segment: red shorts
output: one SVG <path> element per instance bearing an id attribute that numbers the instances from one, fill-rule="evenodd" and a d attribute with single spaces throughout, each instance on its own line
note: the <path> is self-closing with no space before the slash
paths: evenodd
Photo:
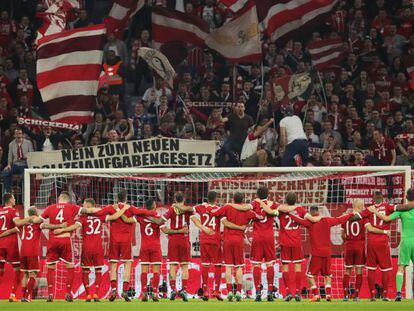
<path id="1" fill-rule="evenodd" d="M 184 238 L 179 238 L 181 239 L 169 239 L 168 244 L 168 262 L 171 264 L 188 263 L 190 262 L 191 254 L 191 248 L 189 240 Z"/>
<path id="2" fill-rule="evenodd" d="M 200 253 L 201 261 L 202 265 L 209 265 L 213 264 L 216 265 L 221 265 L 222 263 L 222 254 L 221 243 L 216 244 L 210 243 L 200 243 Z"/>
<path id="3" fill-rule="evenodd" d="M 251 247 L 251 251 L 250 258 L 252 263 L 254 264 L 261 263 L 264 261 L 266 263 L 271 263 L 275 261 L 276 259 L 276 254 L 274 238 L 273 237 L 269 239 L 259 239 L 257 240 L 253 239 Z"/>
<path id="4" fill-rule="evenodd" d="M 18 265 L 20 262 L 20 258 L 18 244 L 17 242 L 16 244 L 6 248 L 0 248 L 0 262 L 7 262 L 13 265 Z"/>
<path id="5" fill-rule="evenodd" d="M 240 267 L 244 266 L 244 244 L 243 240 L 238 241 L 236 240 L 224 240 L 223 254 L 224 264 L 226 266 L 233 266 Z"/>
<path id="6" fill-rule="evenodd" d="M 392 265 L 390 251 L 390 246 L 388 242 L 376 243 L 372 243 L 371 244 L 369 240 L 367 244 L 366 263 L 366 268 L 370 270 L 376 270 L 378 265 L 381 271 L 388 271 L 392 270 Z"/>
<path id="7" fill-rule="evenodd" d="M 357 267 L 362 267 L 366 264 L 365 245 L 363 244 L 357 244 L 355 245 L 345 245 L 345 251 L 344 258 L 345 266 L 346 268 Z"/>
<path id="8" fill-rule="evenodd" d="M 331 258 L 330 256 L 326 257 L 312 256 L 312 254 L 309 258 L 306 275 L 312 277 L 316 277 L 319 273 L 323 276 L 331 276 L 330 265 L 331 267 Z"/>
<path id="9" fill-rule="evenodd" d="M 162 262 L 162 254 L 160 245 L 150 247 L 146 247 L 141 245 L 140 254 L 139 256 L 141 265 L 142 264 L 161 264 Z"/>
<path id="10" fill-rule="evenodd" d="M 81 267 L 84 268 L 100 268 L 104 266 L 104 257 L 103 250 L 100 252 L 95 252 L 97 251 L 90 252 L 89 253 L 87 249 L 82 249 L 81 260 Z"/>
<path id="11" fill-rule="evenodd" d="M 109 248 L 109 262 L 128 261 L 132 261 L 132 246 L 131 242 L 118 242 L 110 241 Z"/>
<path id="12" fill-rule="evenodd" d="M 39 258 L 38 256 L 22 256 L 20 259 L 20 267 L 21 271 L 28 272 L 36 272 L 40 271 Z"/>
<path id="13" fill-rule="evenodd" d="M 295 263 L 299 263 L 304 261 L 304 258 L 302 246 L 297 246 L 293 247 L 289 246 L 281 246 L 281 258 L 282 264 Z"/>
<path id="14" fill-rule="evenodd" d="M 47 244 L 47 249 L 46 260 L 47 264 L 55 264 L 60 260 L 66 263 L 74 263 L 72 248 L 72 242 L 70 237 L 66 237 L 62 238 L 54 238 L 49 240 Z"/>

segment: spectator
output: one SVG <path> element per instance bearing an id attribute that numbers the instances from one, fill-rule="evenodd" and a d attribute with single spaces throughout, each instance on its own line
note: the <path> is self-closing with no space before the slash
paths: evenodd
<path id="1" fill-rule="evenodd" d="M 75 22 L 73 27 L 76 28 L 80 28 L 89 26 L 93 24 L 90 20 L 87 12 L 86 9 L 81 9 L 79 12 L 79 16 L 76 22 Z"/>
<path id="2" fill-rule="evenodd" d="M 304 129 L 307 139 L 309 145 L 313 147 L 318 146 L 319 146 L 320 141 L 319 138 L 314 132 L 312 124 L 308 122 L 307 121 L 304 125 Z"/>
<path id="3" fill-rule="evenodd" d="M 293 115 L 293 109 L 289 106 L 284 108 L 284 118 L 280 122 L 280 149 L 282 153 L 284 152 L 282 160 L 282 166 L 294 166 L 300 163 L 304 166 L 307 166 L 309 159 L 309 155 L 307 139 L 303 129 L 301 120 L 295 115 Z M 298 159 L 298 154 L 300 157 L 300 162 Z"/>
<path id="4" fill-rule="evenodd" d="M 402 154 L 397 156 L 396 165 L 400 165 L 407 166 L 405 165 L 411 166 L 412 169 L 414 169 L 414 146 L 412 145 L 411 145 L 407 147 L 407 151 L 406 152 Z"/>
<path id="5" fill-rule="evenodd" d="M 21 130 L 32 139 L 35 141 L 36 151 L 48 151 L 57 150 L 58 143 L 68 139 L 75 134 L 73 131 L 67 131 L 63 133 L 58 132 L 54 132 L 50 126 L 45 126 L 39 134 L 37 134 L 26 127 L 24 125 Z"/>
<path id="6" fill-rule="evenodd" d="M 332 155 L 331 151 L 327 150 L 326 150 L 322 153 L 321 157 L 321 161 L 319 165 L 329 167 L 327 166 L 332 166 L 333 162 Z"/>
<path id="7" fill-rule="evenodd" d="M 367 164 L 365 160 L 365 157 L 362 151 L 355 151 L 354 155 L 355 159 L 354 163 L 352 164 L 355 166 L 366 166 Z"/>
<path id="8" fill-rule="evenodd" d="M 396 154 L 395 143 L 389 138 L 384 136 L 381 131 L 375 129 L 373 138 L 375 139 L 371 142 L 369 147 L 370 151 L 370 155 L 366 157 L 366 160 L 369 165 L 389 165 L 393 166 L 396 162 Z"/>
<path id="9" fill-rule="evenodd" d="M 8 158 L 6 167 L 2 170 L 2 176 L 4 179 L 4 192 L 10 192 L 12 184 L 12 177 L 15 175 L 23 175 L 25 167 L 27 169 L 27 157 L 28 153 L 34 151 L 32 143 L 28 140 L 23 137 L 23 133 L 21 129 L 16 129 L 14 132 L 14 140 L 9 144 L 8 149 Z"/>
<path id="10" fill-rule="evenodd" d="M 253 121 L 251 117 L 245 113 L 245 107 L 243 103 L 237 103 L 234 108 L 233 112 L 228 116 L 228 119 L 225 125 L 228 132 L 228 137 L 221 150 L 220 157 L 218 162 L 219 166 L 226 166 L 226 155 L 229 161 L 228 160 L 227 166 L 238 166 L 239 162 L 238 158 L 240 154 L 245 140 L 247 136 L 247 130 L 253 125 Z"/>
<path id="11" fill-rule="evenodd" d="M 323 123 L 323 131 L 320 135 L 319 137 L 319 141 L 323 144 L 324 144 L 328 137 L 333 136 L 340 146 L 342 145 L 342 141 L 341 134 L 333 129 L 333 126 L 330 120 L 328 120 Z"/>
<path id="12" fill-rule="evenodd" d="M 274 121 L 272 118 L 263 125 L 256 125 L 251 133 L 247 136 L 242 149 L 240 158 L 243 167 L 263 167 L 267 166 L 267 161 L 268 155 L 267 151 L 263 147 L 264 143 L 265 143 L 263 135 L 265 132 Z"/>
<path id="13" fill-rule="evenodd" d="M 116 53 L 113 49 L 108 49 L 106 53 L 105 63 L 103 65 L 104 75 L 101 79 L 107 83 L 109 87 L 109 92 L 113 94 L 113 93 L 124 94 L 124 86 L 126 75 L 126 69 L 125 64 L 123 61 Z"/>
<path id="14" fill-rule="evenodd" d="M 126 44 L 122 41 L 116 38 L 115 34 L 113 33 L 109 33 L 108 36 L 108 41 L 105 45 L 103 49 L 104 53 L 104 62 L 107 63 L 109 62 L 108 58 L 110 57 L 113 58 L 117 57 L 121 61 L 127 66 L 129 62 L 127 49 Z M 114 53 L 109 56 L 109 55 L 110 50 Z"/>

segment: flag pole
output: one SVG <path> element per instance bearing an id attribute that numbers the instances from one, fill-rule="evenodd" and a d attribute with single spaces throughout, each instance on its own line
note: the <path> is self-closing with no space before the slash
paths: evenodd
<path id="1" fill-rule="evenodd" d="M 233 102 L 236 102 L 236 87 L 237 83 L 236 72 L 236 67 L 235 63 L 232 63 L 232 71 L 233 81 L 232 94 Z"/>
<path id="2" fill-rule="evenodd" d="M 187 106 L 185 102 L 179 94 L 178 97 L 179 99 L 182 103 L 184 108 L 187 112 L 189 114 L 193 129 L 193 133 L 195 137 L 196 136 L 196 132 L 195 125 L 193 118 L 190 111 Z"/>
<path id="3" fill-rule="evenodd" d="M 325 90 L 323 82 L 320 75 L 320 71 L 317 71 L 318 78 L 321 85 L 322 92 L 325 105 L 325 109 L 328 110 L 327 99 Z"/>

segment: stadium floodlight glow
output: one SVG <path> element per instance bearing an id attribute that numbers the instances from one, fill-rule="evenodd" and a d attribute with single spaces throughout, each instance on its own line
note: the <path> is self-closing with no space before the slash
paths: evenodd
<path id="1" fill-rule="evenodd" d="M 117 191 L 123 189 L 127 191 L 129 203 L 139 206 L 144 204 L 146 198 L 156 198 L 159 206 L 166 206 L 172 203 L 172 192 L 183 191 L 189 204 L 201 203 L 209 190 L 217 191 L 220 204 L 230 201 L 234 192 L 244 192 L 246 201 L 254 199 L 257 187 L 266 185 L 269 189 L 269 199 L 282 203 L 287 192 L 296 192 L 299 202 L 305 206 L 316 205 L 321 206 L 322 214 L 336 216 L 346 211 L 353 199 L 363 199 L 367 205 L 371 203 L 372 196 L 375 190 L 380 190 L 391 203 L 404 203 L 405 194 L 412 184 L 411 167 L 407 166 L 345 166 L 343 167 L 315 167 L 217 168 L 130 168 L 108 169 L 26 169 L 24 173 L 24 207 L 26 212 L 29 206 L 34 205 L 41 209 L 56 201 L 58 194 L 63 190 L 69 191 L 71 198 L 79 204 L 83 198 L 93 197 L 99 205 L 112 204 Z M 333 281 L 334 296 L 339 297 L 342 293 L 342 282 L 343 266 L 340 259 L 332 268 L 334 276 Z M 331 231 L 334 258 L 341 258 L 342 254 L 341 237 L 338 228 Z M 412 298 L 412 265 L 406 272 L 406 296 Z M 392 255 L 398 255 L 399 236 L 394 229 L 391 237 Z M 190 234 L 193 242 L 199 232 L 195 231 Z M 306 244 L 307 235 L 302 237 Z"/>

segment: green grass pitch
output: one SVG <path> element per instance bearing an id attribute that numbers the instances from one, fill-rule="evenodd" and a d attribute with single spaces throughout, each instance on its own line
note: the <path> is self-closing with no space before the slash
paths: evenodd
<path id="1" fill-rule="evenodd" d="M 68 303 L 64 301 L 56 301 L 52 303 L 46 303 L 43 299 L 26 304 L 20 303 L 10 303 L 7 301 L 0 301 L 0 310 L 32 310 L 41 311 L 45 310 L 61 311 L 96 310 L 103 311 L 108 310 L 112 311 L 133 310 L 166 311 L 213 311 L 232 310 L 243 311 L 292 310 L 308 311 L 331 310 L 339 311 L 346 310 L 380 311 L 385 310 L 414 310 L 414 300 L 404 300 L 400 303 L 379 301 L 375 302 L 371 302 L 367 300 L 363 300 L 359 302 L 343 302 L 337 300 L 329 303 L 324 301 L 315 304 L 305 300 L 299 303 L 293 301 L 288 303 L 280 300 L 271 303 L 265 302 L 257 303 L 251 300 L 245 300 L 241 302 L 223 302 L 211 301 L 205 302 L 198 300 L 191 300 L 186 303 L 179 301 L 170 302 L 169 300 L 163 300 L 157 303 L 151 302 L 144 303 L 136 300 L 130 303 L 127 303 L 121 300 L 112 303 L 105 300 L 98 303 L 91 302 L 77 301 L 73 303 Z"/>

